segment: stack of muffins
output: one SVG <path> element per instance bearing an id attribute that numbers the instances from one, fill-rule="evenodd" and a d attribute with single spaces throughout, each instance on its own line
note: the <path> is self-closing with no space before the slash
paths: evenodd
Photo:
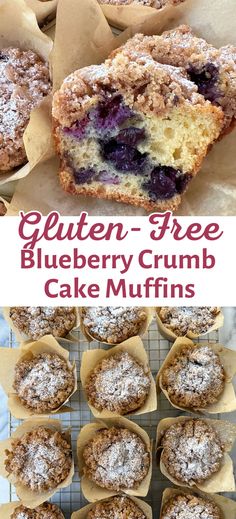
<path id="1" fill-rule="evenodd" d="M 152 442 L 145 431 L 135 423 L 132 416 L 155 411 L 157 407 L 156 390 L 148 359 L 140 335 L 144 335 L 155 315 L 161 333 L 176 339 L 157 375 L 157 390 L 161 389 L 174 407 L 196 414 L 160 420 L 157 429 L 156 458 L 164 475 L 177 485 L 177 489 L 167 489 L 163 495 L 161 519 L 189 518 L 194 519 L 225 519 L 225 500 L 208 492 L 226 491 L 232 483 L 232 469 L 226 467 L 236 431 L 229 422 L 210 420 L 204 413 L 214 413 L 214 406 L 220 406 L 225 391 L 231 380 L 228 372 L 227 355 L 236 366 L 235 353 L 210 342 L 192 342 L 187 335 L 199 337 L 224 324 L 220 308 L 197 307 L 190 308 L 90 307 L 84 308 L 54 307 L 14 307 L 5 310 L 5 316 L 15 333 L 22 339 L 12 372 L 11 390 L 8 394 L 10 400 L 14 397 L 19 404 L 17 418 L 24 418 L 23 408 L 31 417 L 19 426 L 4 451 L 6 475 L 15 486 L 20 500 L 12 506 L 9 519 L 63 519 L 63 513 L 57 506 L 46 501 L 60 488 L 70 485 L 73 474 L 73 457 L 69 431 L 63 430 L 58 420 L 49 420 L 48 415 L 64 412 L 63 407 L 75 390 L 77 376 L 73 365 L 57 342 L 65 339 L 67 346 L 76 341 L 73 331 L 80 324 L 81 331 L 87 340 L 101 342 L 102 346 L 84 352 L 81 359 L 80 381 L 93 416 L 100 419 L 84 426 L 78 434 L 77 453 L 82 492 L 91 504 L 72 514 L 72 518 L 105 519 L 151 519 L 151 509 L 140 497 L 146 497 L 150 486 L 152 470 Z M 227 484 L 220 478 L 223 473 Z M 0 368 L 0 383 L 3 374 Z"/>

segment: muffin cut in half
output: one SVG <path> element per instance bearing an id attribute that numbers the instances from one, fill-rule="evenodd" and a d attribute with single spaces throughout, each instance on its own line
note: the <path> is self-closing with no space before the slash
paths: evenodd
<path id="1" fill-rule="evenodd" d="M 223 113 L 221 108 L 214 106 L 197 92 L 197 86 L 189 80 L 185 71 L 177 67 L 157 63 L 150 55 L 137 52 L 131 45 L 128 52 L 119 52 L 103 64 L 87 67 L 75 72 L 65 79 L 59 91 L 54 94 L 53 107 L 54 135 L 58 153 L 61 159 L 60 180 L 63 188 L 72 194 L 86 195 L 123 202 L 142 207 L 149 211 L 154 210 L 176 209 L 190 180 L 198 171 L 210 145 L 219 137 L 223 123 Z"/>

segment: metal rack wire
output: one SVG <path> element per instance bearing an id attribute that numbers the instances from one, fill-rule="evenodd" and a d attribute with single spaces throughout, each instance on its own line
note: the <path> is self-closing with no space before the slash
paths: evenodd
<path id="1" fill-rule="evenodd" d="M 95 419 L 89 409 L 79 381 L 78 386 L 78 390 L 73 396 L 71 400 L 71 405 L 74 410 L 73 412 L 54 416 L 60 418 L 65 428 L 70 427 L 72 434 L 72 442 L 74 455 L 76 460 L 76 440 L 81 427 Z M 161 337 L 157 329 L 156 323 L 154 320 L 143 340 L 145 348 L 149 356 L 149 360 L 152 372 L 155 377 L 164 359 L 170 348 L 171 343 Z M 80 482 L 77 467 L 75 473 L 71 486 L 58 492 L 53 496 L 52 501 L 60 506 L 65 515 L 66 519 L 69 519 L 72 512 L 81 508 L 87 503 L 82 494 L 80 487 Z M 172 407 L 162 393 L 158 397 L 158 411 L 132 418 L 137 423 L 146 430 L 150 437 L 154 440 L 155 438 L 157 424 L 159 420 L 168 416 L 176 416 L 181 413 Z M 153 463 L 153 474 L 149 493 L 146 500 L 152 507 L 155 518 L 158 514 L 162 492 L 170 484 L 159 471 L 154 458 Z M 88 343 L 84 338 L 80 331 L 76 332 L 77 341 L 69 344 L 62 340 L 61 345 L 68 348 L 70 353 L 70 359 L 76 362 L 78 374 L 79 372 L 82 353 L 86 350 L 105 346 L 96 342 Z M 217 331 L 203 337 L 200 341 L 215 342 L 219 342 L 219 336 Z M 9 412 L 9 436 L 15 430 L 19 422 L 12 417 Z M 17 499 L 13 486 L 9 486 L 9 500 L 13 501 Z M 9 330 L 9 343 L 10 347 L 17 347 L 16 340 Z"/>

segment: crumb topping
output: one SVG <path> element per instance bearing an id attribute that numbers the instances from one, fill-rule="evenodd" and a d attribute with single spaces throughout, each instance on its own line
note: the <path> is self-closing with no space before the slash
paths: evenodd
<path id="1" fill-rule="evenodd" d="M 174 496 L 167 501 L 162 510 L 160 519 L 223 519 L 221 512 L 217 505 L 212 501 L 201 498 L 201 497 L 189 494 L 180 494 Z"/>
<path id="2" fill-rule="evenodd" d="M 202 420 L 194 419 L 190 419 L 185 421 L 176 423 L 170 426 L 165 432 L 162 439 L 161 445 L 163 449 L 162 454 L 162 461 L 170 475 L 180 482 L 191 485 L 197 483 L 201 483 L 208 479 L 213 474 L 219 470 L 223 456 L 223 447 L 217 434 L 212 427 Z"/>
<path id="3" fill-rule="evenodd" d="M 184 347 L 170 362 L 163 370 L 161 376 L 162 387 L 167 391 L 170 398 L 173 403 L 182 407 L 199 408 L 205 408 L 209 405 L 215 403 L 219 398 L 224 388 L 225 376 L 224 369 L 222 365 L 218 354 L 211 348 L 207 345 L 194 345 Z"/>
<path id="4" fill-rule="evenodd" d="M 217 307 L 161 307 L 159 314 L 160 319 L 167 329 L 169 329 L 173 332 L 178 336 L 182 336 L 190 332 L 197 335 L 205 333 L 214 325 L 217 314 L 218 315 L 219 311 Z"/>
<path id="5" fill-rule="evenodd" d="M 40 413 L 53 410 L 58 408 L 68 399 L 74 388 L 75 384 L 73 369 L 72 365 L 63 359 L 58 354 L 41 353 L 30 359 L 24 359 L 18 362 L 15 369 L 15 377 L 13 387 L 24 406 L 36 412 Z"/>
<path id="6" fill-rule="evenodd" d="M 126 352 L 120 352 L 102 360 L 90 374 L 86 382 L 85 388 L 88 400 L 94 407 L 100 411 L 105 409 L 112 412 L 116 412 L 120 414 L 126 414 L 140 408 L 144 404 L 149 392 L 151 383 L 150 374 L 150 370 L 145 368 L 133 357 Z"/>
<path id="7" fill-rule="evenodd" d="M 39 492 L 56 488 L 59 485 L 66 479 L 70 471 L 72 463 L 72 458 L 71 447 L 66 439 L 64 434 L 44 427 L 38 427 L 38 428 L 26 433 L 19 439 L 12 439 L 12 451 L 6 450 L 7 457 L 5 462 L 5 466 L 8 473 L 14 475 L 17 481 L 34 492 Z"/>
<path id="8" fill-rule="evenodd" d="M 35 340 L 39 339 L 47 334 L 51 334 L 55 337 L 64 337 L 75 326 L 76 320 L 75 307 L 10 307 L 10 317 L 15 327 L 29 338 Z"/>
<path id="9" fill-rule="evenodd" d="M 99 502 L 94 505 L 87 515 L 87 519 L 146 519 L 145 514 L 133 500 L 127 497 L 123 496 L 115 496 L 105 501 Z"/>
<path id="10" fill-rule="evenodd" d="M 19 165 L 23 164 L 26 160 L 26 156 L 23 141 L 23 133 L 29 121 L 30 113 L 51 90 L 48 65 L 36 54 L 30 50 L 25 51 L 15 48 L 7 48 L 0 51 L 0 171 L 7 171 Z"/>
<path id="11" fill-rule="evenodd" d="M 142 327 L 147 318 L 147 314 L 144 308 L 136 307 L 84 307 L 82 310 L 82 318 L 85 328 L 92 337 L 99 341 L 115 344 L 122 342 L 129 338 L 139 334 Z"/>
<path id="12" fill-rule="evenodd" d="M 160 9 L 166 5 L 176 5 L 184 1 L 185 0 L 100 0 L 98 1 L 102 4 L 119 5 L 137 5 L 141 5 L 158 9 Z"/>
<path id="13" fill-rule="evenodd" d="M 45 503 L 41 505 L 34 509 L 30 509 L 22 505 L 16 508 L 11 516 L 11 519 L 64 519 L 64 516 L 60 509 L 54 504 L 50 503 Z"/>
<path id="14" fill-rule="evenodd" d="M 98 431 L 93 439 L 88 442 L 83 452 L 83 456 L 85 464 L 84 471 L 85 475 L 99 486 L 106 489 L 118 491 L 124 489 L 130 489 L 137 488 L 148 472 L 150 463 L 150 456 L 146 446 L 141 438 L 136 434 L 124 428 L 113 428 Z"/>

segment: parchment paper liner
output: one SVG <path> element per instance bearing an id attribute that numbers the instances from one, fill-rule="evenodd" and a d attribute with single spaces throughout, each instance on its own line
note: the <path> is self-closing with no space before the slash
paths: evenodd
<path id="1" fill-rule="evenodd" d="M 102 420 L 98 420 L 94 423 L 87 424 L 80 431 L 77 441 L 77 453 L 79 472 L 81 479 L 81 488 L 85 498 L 90 502 L 94 502 L 98 500 L 105 499 L 117 494 L 117 492 L 104 489 L 95 484 L 93 481 L 89 480 L 87 476 L 83 475 L 84 460 L 83 459 L 83 451 L 89 440 L 93 438 L 97 431 L 105 428 L 116 427 L 126 428 L 138 435 L 145 443 L 150 455 L 150 465 L 148 473 L 137 489 L 122 489 L 122 492 L 131 496 L 146 496 L 148 492 L 150 484 L 152 471 L 152 443 L 147 434 L 140 426 L 124 417 L 118 417 L 116 418 L 107 418 Z"/>
<path id="2" fill-rule="evenodd" d="M 91 335 L 87 330 L 87 329 L 84 324 L 82 316 L 82 311 L 83 307 L 80 307 L 79 310 L 80 328 L 82 332 L 85 337 L 89 342 L 94 341 L 102 343 L 100 344 L 105 344 L 108 346 L 116 346 L 117 344 L 117 343 L 109 343 L 104 341 L 100 341 Z M 154 309 L 151 307 L 143 307 L 147 315 L 147 320 L 141 323 L 140 330 L 138 335 L 142 337 L 147 331 L 153 319 L 153 315 Z M 126 341 L 122 341 L 122 342 L 118 344 L 121 344 Z"/>
<path id="3" fill-rule="evenodd" d="M 60 346 L 53 336 L 49 335 L 43 337 L 41 340 L 23 345 L 22 348 L 0 348 L 1 363 L 0 364 L 0 383 L 8 397 L 8 408 L 13 416 L 18 419 L 25 419 L 34 416 L 39 416 L 68 412 L 72 410 L 71 408 L 65 405 L 70 399 L 77 389 L 77 375 L 75 361 L 72 365 L 69 360 L 69 352 Z M 36 355 L 42 353 L 54 353 L 58 355 L 73 367 L 74 381 L 74 387 L 68 398 L 56 409 L 47 412 L 37 413 L 24 406 L 15 392 L 13 385 L 15 374 L 15 369 L 16 365 L 19 361 L 27 358 L 31 359 L 32 355 Z"/>
<path id="4" fill-rule="evenodd" d="M 104 14 L 108 21 L 113 27 L 118 28 L 123 30 L 131 26 L 140 26 L 141 31 L 145 26 L 145 24 L 148 28 L 150 24 L 162 28 L 164 23 L 168 20 L 172 13 L 174 7 L 166 5 L 161 9 L 157 9 L 145 6 L 139 5 L 123 5 L 119 6 L 103 4 L 101 2 L 101 7 Z"/>
<path id="5" fill-rule="evenodd" d="M 145 502 L 133 496 L 129 496 L 130 499 L 142 510 L 145 515 L 147 519 L 152 519 L 152 510 L 150 506 Z M 87 515 L 89 511 L 93 508 L 94 504 L 95 503 L 91 503 L 77 511 L 73 512 L 71 516 L 71 519 L 87 519 Z M 101 502 L 105 500 L 101 500 L 100 502 Z M 118 494 L 117 494 L 115 495 L 120 495 Z M 9 517 L 5 518 L 8 519 L 8 518 Z"/>
<path id="6" fill-rule="evenodd" d="M 0 505 L 0 513 L 1 519 L 11 519 L 11 516 L 17 507 L 18 508 L 21 504 L 22 506 L 22 502 L 18 501 L 14 501 L 16 502 L 7 503 L 2 505 Z"/>
<path id="7" fill-rule="evenodd" d="M 217 402 L 204 408 L 196 408 L 194 409 L 178 406 L 173 403 L 167 391 L 163 388 L 162 381 L 162 374 L 164 369 L 181 351 L 184 347 L 193 345 L 193 342 L 185 337 L 176 339 L 176 340 L 166 357 L 157 375 L 157 384 L 173 407 L 184 411 L 202 414 L 207 413 L 211 414 L 231 412 L 236 410 L 236 397 L 234 387 L 232 380 L 236 372 L 236 351 L 231 350 L 226 348 L 222 345 L 217 343 L 207 343 L 201 342 L 198 346 L 208 346 L 218 354 L 226 376 L 224 389 Z"/>
<path id="8" fill-rule="evenodd" d="M 201 484 L 188 485 L 182 484 L 170 475 L 167 470 L 162 461 L 162 453 L 161 440 L 164 433 L 172 424 L 182 422 L 193 418 L 192 417 L 186 416 L 180 416 L 175 418 L 165 418 L 160 421 L 157 428 L 156 443 L 157 456 L 160 457 L 160 470 L 164 476 L 177 486 L 184 487 L 196 488 L 207 493 L 215 493 L 220 492 L 235 491 L 235 482 L 233 470 L 233 463 L 228 453 L 232 449 L 236 436 L 236 425 L 226 421 L 209 419 L 204 418 L 204 421 L 215 430 L 224 446 L 224 456 L 220 470 Z"/>
<path id="9" fill-rule="evenodd" d="M 150 369 L 148 357 L 140 337 L 133 337 L 116 346 L 109 350 L 97 349 L 87 351 L 83 353 L 81 362 L 80 377 L 83 389 L 85 393 L 85 384 L 88 377 L 91 372 L 103 359 L 108 358 L 120 352 L 126 352 L 133 356 L 138 361 L 147 369 Z M 151 384 L 150 390 L 144 405 L 138 409 L 128 414 L 131 416 L 139 415 L 157 410 L 157 399 L 155 383 L 150 370 Z M 88 405 L 96 418 L 107 418 L 117 416 L 118 413 L 105 410 L 100 412 L 87 400 Z"/>
<path id="10" fill-rule="evenodd" d="M 235 0 L 187 0 L 182 4 L 168 9 L 168 13 L 163 9 L 143 23 L 126 30 L 118 37 L 114 37 L 98 3 L 94 0 L 59 0 L 57 15 L 57 25 L 53 61 L 54 88 L 58 89 L 62 81 L 69 73 L 84 66 L 103 61 L 113 48 L 117 47 L 136 32 L 152 34 L 168 29 L 183 23 L 189 23 L 199 35 L 216 46 L 225 45 L 229 43 L 236 44 L 235 17 Z M 60 186 L 58 178 L 59 161 L 55 158 L 51 130 L 50 107 L 38 115 L 38 126 L 30 123 L 27 130 L 25 143 L 31 167 L 34 168 L 31 174 L 19 182 L 8 211 L 9 215 L 17 214 L 20 209 L 28 210 L 38 210 L 45 214 L 56 209 L 63 215 L 76 215 L 85 210 L 91 215 L 142 215 L 147 213 L 142 209 L 119 203 L 86 197 L 76 197 L 64 192 Z M 215 145 L 205 160 L 201 171 L 191 182 L 176 215 L 235 215 L 236 184 L 235 175 L 235 129 L 232 133 Z M 29 144 L 33 142 L 37 142 L 37 151 Z"/>
<path id="11" fill-rule="evenodd" d="M 6 321 L 14 334 L 15 334 L 16 340 L 21 343 L 28 343 L 33 342 L 33 339 L 28 337 L 26 334 L 20 332 L 16 327 L 10 317 L 10 308 L 12 307 L 3 307 L 3 316 Z M 65 337 L 55 337 L 56 340 L 63 340 L 63 343 L 69 342 L 73 342 L 78 339 L 73 335 L 73 331 L 77 330 L 79 326 L 79 319 L 78 308 L 74 307 L 76 319 L 75 324 L 71 330 Z M 40 340 L 44 338 L 42 336 L 42 338 Z"/>
<path id="12" fill-rule="evenodd" d="M 223 513 L 223 519 L 235 519 L 236 515 L 236 502 L 223 496 L 214 494 L 206 494 L 198 489 L 195 489 L 194 492 L 190 489 L 178 488 L 166 488 L 163 493 L 162 497 L 161 512 L 167 501 L 176 495 L 181 494 L 189 494 L 196 495 L 204 499 L 209 500 L 216 504 L 220 509 Z"/>
<path id="13" fill-rule="evenodd" d="M 49 56 L 52 49 L 52 40 L 39 29 L 35 15 L 23 0 L 2 0 L 0 6 L 0 49 L 10 46 L 19 47 L 23 49 L 29 49 L 35 52 L 46 61 L 49 61 Z M 18 167 L 11 171 L 4 173 L 0 173 L 0 185 L 13 180 L 18 180 L 29 174 L 30 169 L 29 164 Z M 29 147 L 34 147 L 35 143 L 29 143 Z"/>
<path id="14" fill-rule="evenodd" d="M 195 339 L 199 337 L 201 337 L 210 333 L 218 329 L 223 326 L 224 320 L 224 316 L 222 312 L 220 307 L 217 307 L 218 313 L 215 318 L 215 322 L 214 323 L 206 332 L 198 334 L 194 334 L 193 332 L 189 331 L 187 332 L 186 337 L 191 339 Z M 164 323 L 161 320 L 159 314 L 162 307 L 157 307 L 156 310 L 156 318 L 159 332 L 163 337 L 172 342 L 174 342 L 178 337 L 173 331 L 166 327 Z"/>
<path id="15" fill-rule="evenodd" d="M 40 24 L 47 21 L 55 16 L 58 2 L 58 0 L 50 0 L 46 1 L 34 0 L 26 0 L 26 4 L 33 10 L 36 16 L 38 23 Z"/>
<path id="16" fill-rule="evenodd" d="M 43 426 L 55 430 L 64 432 L 64 434 L 68 442 L 71 443 L 71 437 L 70 430 L 62 431 L 62 425 L 59 420 L 47 419 L 46 418 L 42 419 L 36 418 L 38 419 L 30 419 L 23 422 L 14 432 L 11 438 L 9 438 L 0 442 L 0 475 L 9 480 L 15 487 L 17 495 L 24 505 L 30 508 L 35 508 L 50 498 L 61 488 L 65 488 L 71 484 L 74 472 L 74 464 L 72 460 L 71 469 L 66 479 L 54 489 L 49 491 L 45 491 L 41 493 L 32 491 L 16 481 L 16 478 L 8 474 L 5 468 L 6 455 L 5 450 L 7 449 L 11 450 L 12 440 L 14 438 L 21 438 L 25 432 L 29 432 L 38 427 Z"/>

